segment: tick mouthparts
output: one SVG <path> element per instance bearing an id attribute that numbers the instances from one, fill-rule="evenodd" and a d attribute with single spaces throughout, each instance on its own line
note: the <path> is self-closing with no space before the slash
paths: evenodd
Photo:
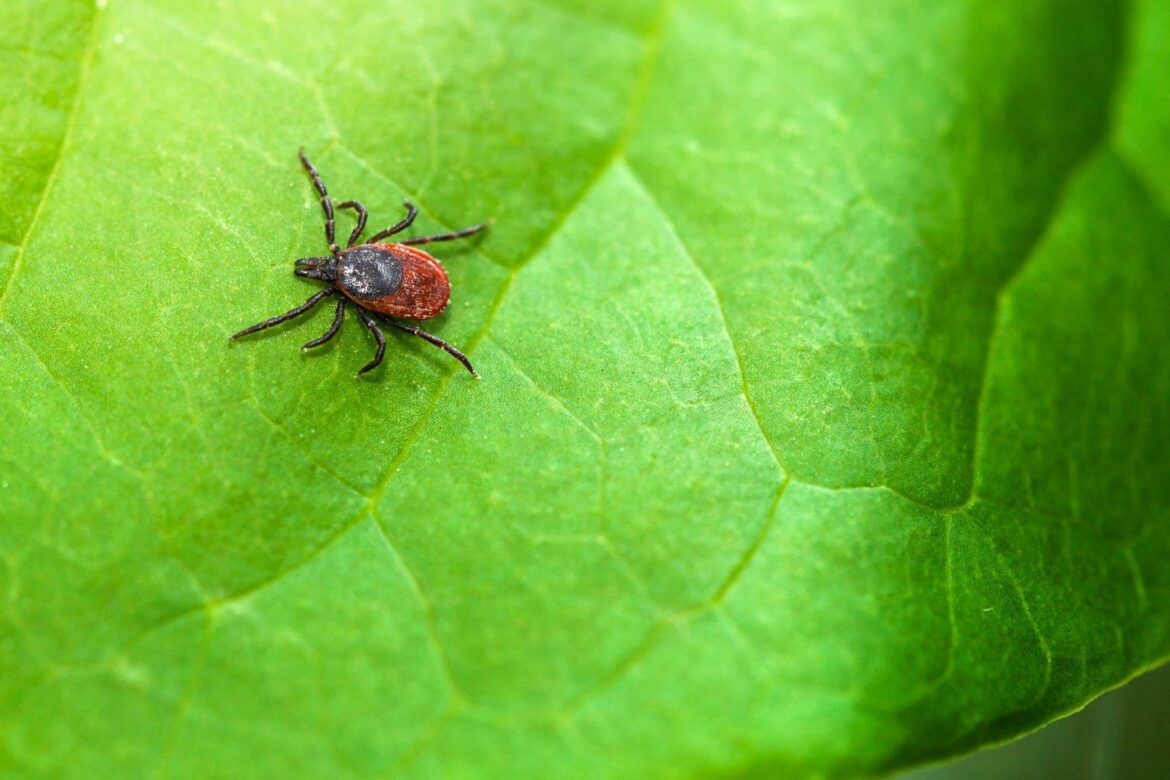
<path id="1" fill-rule="evenodd" d="M 333 257 L 308 257 L 295 260 L 296 269 L 294 271 L 295 275 L 305 278 L 309 278 L 321 280 L 329 280 L 332 269 Z"/>

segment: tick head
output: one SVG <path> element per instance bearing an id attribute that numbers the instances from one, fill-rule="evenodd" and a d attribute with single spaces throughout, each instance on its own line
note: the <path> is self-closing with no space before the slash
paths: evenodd
<path id="1" fill-rule="evenodd" d="M 316 257 L 302 258 L 295 261 L 296 268 L 294 272 L 296 276 L 328 282 L 333 282 L 336 278 L 336 258 L 329 256 L 324 257 Z"/>

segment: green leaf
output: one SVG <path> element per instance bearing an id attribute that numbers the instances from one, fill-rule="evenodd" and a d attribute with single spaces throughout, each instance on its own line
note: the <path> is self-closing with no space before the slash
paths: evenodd
<path id="1" fill-rule="evenodd" d="M 307 2 L 280 6 L 11 0 L 0 7 L 0 654 L 0 770 L 28 776 L 489 776 L 844 775 L 887 771 L 1018 736 L 1070 711 L 1170 654 L 1170 262 L 1170 0 L 1022 0 L 1013 3 L 678 0 L 674 2 Z M 454 305 L 428 328 L 467 351 L 484 377 L 476 383 L 442 351 L 395 332 L 382 369 L 354 380 L 373 347 L 354 315 L 333 344 L 306 356 L 297 347 L 328 327 L 329 310 L 229 346 L 229 333 L 302 302 L 311 286 L 291 276 L 292 259 L 324 252 L 321 210 L 294 153 L 303 143 L 337 199 L 363 199 L 379 228 L 399 219 L 403 196 L 421 206 L 420 232 L 495 220 L 484 241 L 433 246 L 453 277 Z"/>

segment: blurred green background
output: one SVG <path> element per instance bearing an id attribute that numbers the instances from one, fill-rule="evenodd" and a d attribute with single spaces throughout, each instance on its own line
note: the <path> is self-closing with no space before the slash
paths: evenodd
<path id="1" fill-rule="evenodd" d="M 1120 689 L 1106 694 L 1077 714 L 1056 722 L 1022 740 L 943 765 L 900 774 L 900 780 L 1109 780 L 1157 780 L 1170 774 L 1170 704 L 1170 668 L 1163 667 L 1138 678 Z"/>

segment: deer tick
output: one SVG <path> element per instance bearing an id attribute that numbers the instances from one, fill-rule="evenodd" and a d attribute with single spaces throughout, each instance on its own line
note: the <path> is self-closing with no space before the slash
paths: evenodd
<path id="1" fill-rule="evenodd" d="M 297 153 L 319 194 L 325 218 L 325 232 L 330 254 L 322 257 L 309 257 L 296 260 L 295 276 L 327 282 L 331 286 L 316 293 L 300 306 L 235 333 L 231 338 L 236 339 L 283 323 L 309 311 L 326 297 L 337 297 L 335 318 L 326 333 L 302 346 L 307 350 L 329 342 L 341 329 L 347 303 L 355 304 L 356 311 L 377 344 L 374 359 L 359 370 L 358 375 L 371 371 L 381 363 L 385 349 L 385 339 L 373 316 L 394 328 L 418 337 L 444 350 L 460 361 L 474 377 L 480 378 L 468 358 L 451 344 L 415 326 L 397 320 L 421 321 L 435 317 L 444 311 L 450 300 L 450 279 L 441 263 L 416 245 L 468 237 L 486 229 L 486 224 L 436 235 L 411 238 L 395 243 L 382 241 L 410 227 L 419 212 L 410 202 L 404 201 L 406 216 L 393 226 L 376 234 L 364 243 L 357 245 L 367 221 L 367 211 L 359 201 L 345 201 L 337 204 L 338 209 L 348 208 L 356 212 L 357 222 L 343 251 L 335 241 L 334 208 L 321 177 L 302 149 Z"/>

